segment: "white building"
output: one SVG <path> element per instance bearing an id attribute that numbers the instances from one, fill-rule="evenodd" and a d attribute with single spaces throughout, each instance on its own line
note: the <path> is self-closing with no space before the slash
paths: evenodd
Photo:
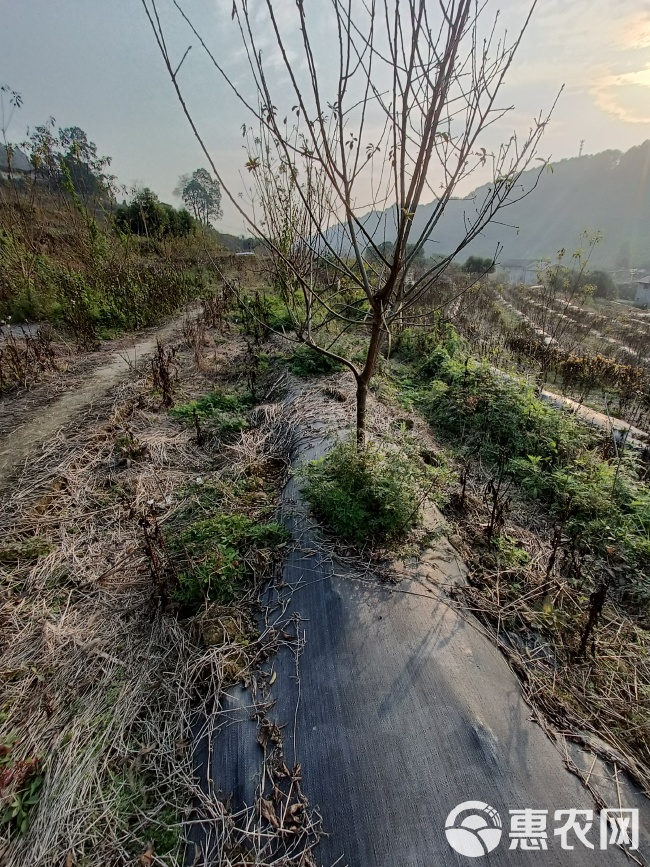
<path id="1" fill-rule="evenodd" d="M 537 259 L 514 259 L 500 263 L 500 268 L 506 272 L 508 282 L 514 285 L 524 285 L 531 286 L 537 284 L 539 281 L 538 273 L 544 268 L 544 263 Z"/>
<path id="2" fill-rule="evenodd" d="M 650 305 L 650 276 L 634 281 L 636 286 L 635 301 L 637 304 Z"/>

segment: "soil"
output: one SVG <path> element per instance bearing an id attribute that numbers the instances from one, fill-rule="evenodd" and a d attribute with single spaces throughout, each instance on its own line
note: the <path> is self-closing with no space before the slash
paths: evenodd
<path id="1" fill-rule="evenodd" d="M 157 341 L 166 342 L 179 334 L 185 314 L 161 326 L 105 342 L 98 351 L 61 357 L 58 365 L 59 369 L 31 387 L 6 396 L 0 401 L 0 489 L 30 455 L 37 453 L 40 445 L 55 436 L 57 431 L 69 424 L 74 418 L 108 393 L 125 376 L 138 376 L 148 363 L 148 356 L 155 350 Z"/>

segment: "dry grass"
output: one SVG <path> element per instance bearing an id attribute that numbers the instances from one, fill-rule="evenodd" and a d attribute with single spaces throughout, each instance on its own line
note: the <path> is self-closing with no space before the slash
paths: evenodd
<path id="1" fill-rule="evenodd" d="M 204 863 L 206 851 L 219 852 L 216 864 L 309 864 L 318 833 L 297 779 L 290 779 L 286 803 L 301 806 L 271 814 L 262 792 L 256 806 L 235 816 L 196 776 L 191 745 L 199 718 L 206 734 L 216 723 L 214 704 L 226 684 L 249 676 L 278 644 L 278 636 L 267 630 L 244 636 L 238 630 L 205 640 L 216 618 L 251 624 L 259 583 L 270 558 L 252 564 L 259 582 L 229 611 L 206 609 L 184 624 L 163 608 L 143 543 L 141 519 L 146 516 L 161 527 L 193 498 L 201 480 L 224 484 L 271 460 L 279 487 L 292 435 L 291 424 L 273 409 L 258 414 L 256 424 L 229 448 L 213 440 L 199 449 L 193 431 L 176 424 L 150 395 L 150 382 L 140 377 L 113 390 L 103 422 L 81 425 L 48 445 L 5 498 L 0 513 L 0 567 L 2 628 L 0 746 L 0 796 L 5 809 L 39 771 L 44 779 L 24 833 L 18 833 L 15 820 L 2 823 L 1 863 L 22 867 L 58 864 L 72 865 L 183 864 L 183 836 L 198 823 L 202 830 L 194 864 Z M 200 373 L 182 352 L 181 396 L 194 397 L 215 380 L 215 370 L 205 358 Z M 269 511 L 268 504 L 245 506 L 252 518 Z M 21 777 L 10 768 L 26 769 Z"/>
<path id="2" fill-rule="evenodd" d="M 61 365 L 62 346 L 54 342 L 54 331 L 45 324 L 34 335 L 24 330 L 20 331 L 11 328 L 6 324 L 0 323 L 0 395 L 6 393 L 28 388 L 47 374 L 57 373 Z"/>
<path id="3" fill-rule="evenodd" d="M 489 506 L 485 492 L 487 473 L 477 472 L 468 481 L 465 508 L 459 511 L 447 510 L 447 518 L 456 530 L 460 552 L 470 569 L 470 586 L 457 591 L 456 597 L 466 609 L 479 618 L 520 679 L 525 698 L 566 737 L 591 748 L 597 754 L 625 769 L 645 793 L 650 793 L 650 638 L 646 618 L 633 616 L 629 607 L 618 604 L 613 591 L 588 641 L 585 655 L 580 655 L 580 640 L 588 620 L 589 592 L 576 587 L 563 577 L 562 557 L 547 575 L 553 528 L 538 511 L 514 495 L 513 503 L 499 537 L 489 545 L 484 530 L 489 520 Z"/>

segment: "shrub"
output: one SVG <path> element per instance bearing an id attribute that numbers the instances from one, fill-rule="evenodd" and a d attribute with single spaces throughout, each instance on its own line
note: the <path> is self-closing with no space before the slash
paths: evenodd
<path id="1" fill-rule="evenodd" d="M 303 469 L 304 492 L 314 511 L 336 534 L 355 543 L 360 543 L 368 539 L 393 540 L 403 536 L 419 519 L 421 472 L 415 462 L 402 452 L 388 445 L 381 446 L 372 442 L 360 451 L 354 438 L 339 442 L 323 459 L 312 462 Z"/>
<path id="2" fill-rule="evenodd" d="M 648 563 L 648 528 L 646 521 L 647 495 L 625 466 L 617 467 L 616 463 L 603 459 L 595 451 L 585 450 L 567 464 L 549 471 L 533 456 L 511 462 L 515 477 L 530 496 L 544 501 L 553 515 L 564 522 L 565 533 L 573 539 L 581 539 L 588 543 L 591 553 L 610 558 L 617 554 L 640 566 Z"/>
<path id="3" fill-rule="evenodd" d="M 169 542 L 170 549 L 176 556 L 180 566 L 178 585 L 171 598 L 180 605 L 183 614 L 194 614 L 206 600 L 227 604 L 232 602 L 239 590 L 255 576 L 249 560 L 252 549 L 276 549 L 287 541 L 288 533 L 280 524 L 273 522 L 262 524 L 242 514 L 226 514 L 222 513 L 193 523 L 172 537 Z"/>
<path id="4" fill-rule="evenodd" d="M 241 393 L 231 393 L 220 391 L 215 391 L 202 397 L 171 409 L 170 414 L 175 418 L 192 423 L 196 420 L 214 420 L 218 433 L 224 436 L 240 432 L 248 427 L 248 422 L 244 415 L 253 406 L 254 402 L 251 394 L 247 392 Z"/>
<path id="5" fill-rule="evenodd" d="M 123 204 L 116 209 L 114 217 L 114 224 L 117 231 L 123 234 L 131 233 L 159 239 L 166 236 L 179 237 L 187 237 L 195 231 L 196 222 L 185 208 L 177 210 L 170 205 L 160 202 L 156 194 L 148 188 L 144 188 L 137 193 L 129 204 Z"/>
<path id="6" fill-rule="evenodd" d="M 439 431 L 457 440 L 459 433 L 468 446 L 476 446 L 487 458 L 495 458 L 500 451 L 504 451 L 510 459 L 532 455 L 539 457 L 546 467 L 562 464 L 579 454 L 582 449 L 595 442 L 596 435 L 567 414 L 559 411 L 538 399 L 530 385 L 495 374 L 488 365 L 479 365 L 469 360 L 464 363 L 453 360 L 441 361 L 438 380 L 433 382 L 422 398 L 424 413 Z"/>
<path id="7" fill-rule="evenodd" d="M 453 358 L 459 347 L 459 339 L 456 331 L 452 324 L 438 317 L 429 330 L 406 328 L 397 335 L 394 348 L 394 353 L 401 361 L 413 364 L 416 369 L 429 376 L 433 375 L 433 371 L 424 370 L 430 358 Z"/>
<path id="8" fill-rule="evenodd" d="M 280 298 L 274 295 L 269 295 L 265 297 L 267 302 L 266 313 L 266 321 L 270 329 L 277 331 L 289 331 L 293 330 L 295 323 L 294 318 L 287 304 Z"/>
<path id="9" fill-rule="evenodd" d="M 342 369 L 342 365 L 338 362 L 320 353 L 308 345 L 298 345 L 288 360 L 287 366 L 296 376 L 306 377 L 322 375 L 326 375 Z"/>
<path id="10" fill-rule="evenodd" d="M 436 428 L 448 437 L 493 464 L 505 458 L 507 472 L 529 496 L 542 502 L 570 539 L 585 546 L 589 553 L 621 568 L 629 575 L 630 566 L 644 570 L 650 562 L 650 499 L 645 485 L 639 481 L 633 458 L 627 457 L 620 461 L 602 456 L 602 437 L 569 415 L 541 401 L 526 383 L 499 376 L 486 365 L 479 365 L 469 360 L 463 364 L 450 359 L 442 364 L 437 379 L 418 395 L 426 415 Z M 646 579 L 637 573 L 629 584 L 636 586 L 639 599 Z"/>

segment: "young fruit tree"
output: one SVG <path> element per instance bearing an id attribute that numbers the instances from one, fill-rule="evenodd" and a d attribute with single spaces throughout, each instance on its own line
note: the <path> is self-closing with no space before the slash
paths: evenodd
<path id="1" fill-rule="evenodd" d="M 243 129 L 249 185 L 246 196 L 237 195 L 236 181 L 226 181 L 215 156 L 209 152 L 183 95 L 181 64 L 171 58 L 155 0 L 141 0 L 180 102 L 223 192 L 265 246 L 272 260 L 274 282 L 291 312 L 297 339 L 348 368 L 356 380 L 358 442 L 364 443 L 368 389 L 380 356 L 397 328 L 424 326 L 431 320 L 435 285 L 464 248 L 480 234 L 501 209 L 532 191 L 518 182 L 522 173 L 535 165 L 536 149 L 551 114 L 537 116 L 523 136 L 511 135 L 495 149 L 493 127 L 511 110 L 498 102 L 503 85 L 536 4 L 532 1 L 514 37 L 502 28 L 498 12 L 490 13 L 491 0 L 333 0 L 326 4 L 294 0 L 235 0 L 223 25 L 232 27 L 243 47 L 236 64 L 241 71 L 241 55 L 247 59 L 246 75 L 234 74 L 210 48 L 208 35 L 200 32 L 177 0 L 173 3 L 219 74 L 251 117 Z M 425 243 L 434 241 L 451 199 L 475 172 L 491 181 L 482 200 L 469 200 L 452 249 L 422 262 Z M 426 202 L 426 219 L 418 219 L 418 212 Z M 352 352 L 349 333 L 358 338 Z"/>

